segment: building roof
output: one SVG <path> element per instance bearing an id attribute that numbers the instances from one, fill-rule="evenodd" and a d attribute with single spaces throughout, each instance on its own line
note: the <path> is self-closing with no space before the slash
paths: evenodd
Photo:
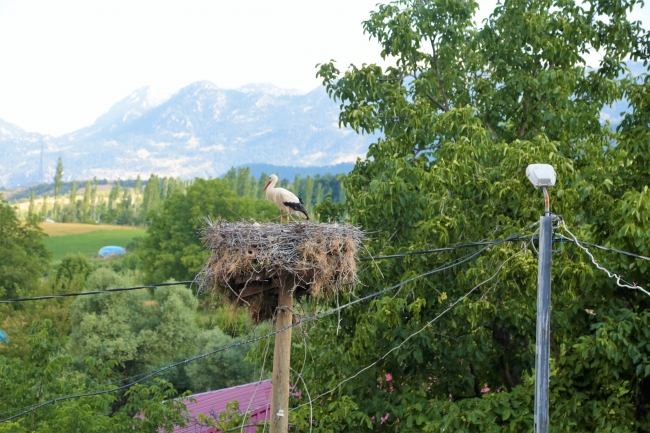
<path id="1" fill-rule="evenodd" d="M 248 412 L 251 414 L 249 424 L 254 424 L 269 418 L 271 399 L 271 379 L 239 386 L 193 395 L 189 396 L 197 401 L 193 403 L 191 402 L 185 402 L 189 415 L 193 419 L 197 422 L 187 427 L 176 427 L 173 433 L 216 433 L 213 427 L 201 426 L 197 419 L 200 412 L 208 417 L 212 417 L 212 413 L 218 415 L 226 410 L 226 405 L 235 399 L 238 401 L 240 412 Z M 254 433 L 257 427 L 249 427 L 244 429 L 244 433 Z"/>

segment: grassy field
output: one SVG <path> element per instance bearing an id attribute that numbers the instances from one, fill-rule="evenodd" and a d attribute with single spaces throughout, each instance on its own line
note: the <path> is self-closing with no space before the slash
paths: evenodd
<path id="1" fill-rule="evenodd" d="M 40 225 L 50 237 L 45 239 L 44 243 L 47 249 L 53 253 L 53 259 L 55 262 L 61 260 L 68 252 L 80 252 L 90 258 L 96 257 L 100 248 L 104 246 L 112 245 L 125 247 L 134 237 L 145 235 L 145 229 L 123 226 L 82 224 L 68 224 L 60 223 L 50 224 L 44 223 Z"/>

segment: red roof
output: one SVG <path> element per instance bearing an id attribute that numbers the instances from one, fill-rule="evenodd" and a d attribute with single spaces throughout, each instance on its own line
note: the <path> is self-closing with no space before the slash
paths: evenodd
<path id="1" fill-rule="evenodd" d="M 216 433 L 214 427 L 209 427 L 201 426 L 197 419 L 200 412 L 210 418 L 212 414 L 218 415 L 226 410 L 226 405 L 235 399 L 238 401 L 240 412 L 246 411 L 251 414 L 249 424 L 254 424 L 270 418 L 269 416 L 271 401 L 271 380 L 264 381 L 238 386 L 189 396 L 197 401 L 195 402 L 186 402 L 186 406 L 189 414 L 192 419 L 196 420 L 195 424 L 188 427 L 176 427 L 173 433 Z M 257 427 L 249 427 L 244 429 L 244 433 L 254 433 Z"/>

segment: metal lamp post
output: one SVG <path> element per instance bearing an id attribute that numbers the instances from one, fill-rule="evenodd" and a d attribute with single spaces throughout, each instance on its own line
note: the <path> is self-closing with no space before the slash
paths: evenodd
<path id="1" fill-rule="evenodd" d="M 545 164 L 534 164 L 527 167 L 526 175 L 536 188 L 543 190 L 545 201 L 545 211 L 540 220 L 539 250 L 538 259 L 538 285 L 537 308 L 536 343 L 535 382 L 534 417 L 535 433 L 547 433 L 549 422 L 549 390 L 550 368 L 549 361 L 550 353 L 551 267 L 552 235 L 552 222 L 553 218 L 550 213 L 549 204 L 548 188 L 554 186 L 556 181 L 556 174 L 552 166 Z"/>

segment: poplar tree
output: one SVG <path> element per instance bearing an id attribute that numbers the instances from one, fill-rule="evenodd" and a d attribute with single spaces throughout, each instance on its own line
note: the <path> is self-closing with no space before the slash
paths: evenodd
<path id="1" fill-rule="evenodd" d="M 62 161 L 62 157 L 59 157 L 57 161 L 57 166 L 55 171 L 54 182 L 54 198 L 53 217 L 54 219 L 58 218 L 59 207 L 58 202 L 58 198 L 62 184 L 62 178 L 64 170 Z"/>
<path id="2" fill-rule="evenodd" d="M 33 190 L 30 195 L 30 199 L 28 211 L 28 218 L 35 214 L 35 193 Z"/>
<path id="3" fill-rule="evenodd" d="M 269 177 L 269 176 L 266 172 L 262 172 L 258 182 L 258 189 L 260 193 L 261 196 L 265 194 L 262 190 L 268 181 Z"/>
<path id="4" fill-rule="evenodd" d="M 148 218 L 148 213 L 157 211 L 161 203 L 160 180 L 155 174 L 152 173 L 144 189 L 142 205 L 140 209 L 140 213 L 139 217 L 140 221 L 145 222 Z"/>
<path id="5" fill-rule="evenodd" d="M 91 202 L 91 185 L 90 181 L 87 181 L 85 185 L 84 192 L 83 204 L 86 206 L 89 206 Z"/>
<path id="6" fill-rule="evenodd" d="M 166 201 L 169 197 L 169 181 L 168 177 L 164 177 L 162 181 L 162 185 L 161 189 L 160 194 L 161 201 Z"/>
<path id="7" fill-rule="evenodd" d="M 298 172 L 295 176 L 294 181 L 292 187 L 294 192 L 297 196 L 302 197 L 303 195 L 301 192 L 301 186 L 302 188 L 301 181 L 301 176 Z"/>
<path id="8" fill-rule="evenodd" d="M 119 181 L 116 181 L 109 194 L 108 208 L 110 209 L 114 209 L 119 198 L 120 192 L 120 186 Z"/>
<path id="9" fill-rule="evenodd" d="M 77 222 L 77 205 L 76 201 L 77 191 L 77 183 L 75 179 L 72 184 L 70 193 L 69 198 L 69 204 L 65 208 L 65 213 L 63 217 L 64 222 Z"/>
<path id="10" fill-rule="evenodd" d="M 44 196 L 42 198 L 43 201 L 41 206 L 40 215 L 41 219 L 44 220 L 47 218 L 47 198 L 48 197 Z"/>
<path id="11" fill-rule="evenodd" d="M 241 197 L 250 196 L 250 184 L 249 180 L 250 176 L 250 167 L 240 167 L 237 172 L 236 181 L 236 193 Z"/>
<path id="12" fill-rule="evenodd" d="M 305 181 L 304 190 L 304 202 L 308 209 L 310 209 L 313 204 L 314 183 L 314 179 L 309 175 L 308 175 Z"/>
<path id="13" fill-rule="evenodd" d="M 228 181 L 230 186 L 230 189 L 235 192 L 237 191 L 237 170 L 233 167 L 232 166 L 224 176 L 224 179 Z"/>

